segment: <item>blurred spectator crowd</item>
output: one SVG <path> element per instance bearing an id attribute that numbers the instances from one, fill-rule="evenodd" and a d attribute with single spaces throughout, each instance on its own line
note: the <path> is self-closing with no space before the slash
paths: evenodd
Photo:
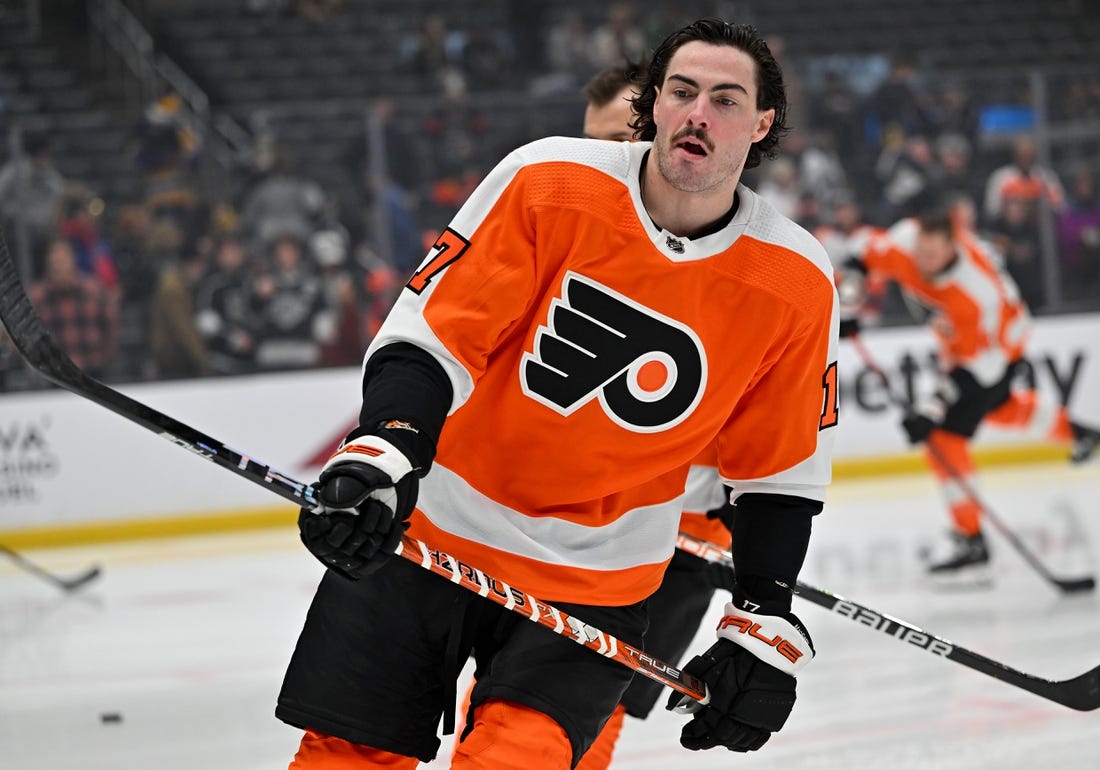
<path id="1" fill-rule="evenodd" d="M 0 168 L 0 220 L 28 255 L 30 293 L 44 320 L 79 365 L 108 381 L 174 378 L 357 364 L 398 291 L 448 220 L 496 161 L 512 147 L 548 132 L 580 133 L 582 85 L 596 72 L 625 59 L 637 61 L 680 22 L 716 11 L 715 3 L 687 1 L 640 14 L 641 4 L 611 3 L 598 24 L 571 7 L 512 2 L 507 25 L 493 28 L 431 13 L 417 31 L 398 40 L 398 70 L 422 79 L 431 110 L 412 106 L 398 94 L 370 101 L 377 130 L 348 137 L 335 163 L 352 179 L 347 189 L 335 190 L 257 110 L 251 152 L 231 172 L 232 184 L 212 187 L 196 172 L 207 142 L 172 92 L 150 104 L 130 136 L 129 151 L 143 186 L 140 200 L 110 200 L 97 195 L 93 180 L 67 180 L 51 159 L 50 136 L 26 134 Z M 838 263 L 861 246 L 868 233 L 935 204 L 950 204 L 967 225 L 995 243 L 1033 310 L 1100 309 L 1100 76 L 1075 79 L 1051 89 L 1044 118 L 1054 127 L 1074 122 L 1098 127 L 1066 151 L 1042 153 L 1027 80 L 939 77 L 905 54 L 868 56 L 858 63 L 800 59 L 777 38 L 770 41 L 787 77 L 793 129 L 779 158 L 746 175 L 746 183 L 820 238 Z M 502 132 L 491 105 L 493 93 L 517 94 L 534 105 L 561 94 L 574 111 L 550 115 L 540 112 Z M 344 2 L 248 0 L 246 13 L 294 15 L 316 24 L 344 11 Z M 0 340 L 0 385 L 6 389 L 41 385 L 23 371 Z M 885 306 L 884 322 L 903 321 L 905 306 Z M 1043 256 L 1047 244 L 1055 248 L 1057 277 Z M 1055 280 L 1060 303 L 1050 306 L 1050 280 Z"/>
<path id="2" fill-rule="evenodd" d="M 0 211 L 7 233 L 19 232 L 29 253 L 29 295 L 49 329 L 78 365 L 97 377 L 113 380 L 178 378 L 357 364 L 400 286 L 396 269 L 364 244 L 354 247 L 320 186 L 272 159 L 253 169 L 237 198 L 227 200 L 205 195 L 190 168 L 198 142 L 163 116 L 177 107 L 171 95 L 150 106 L 142 125 L 135 130 L 132 148 L 137 171 L 144 177 L 145 199 L 135 202 L 106 202 L 81 182 L 68 182 L 50 161 L 48 137 L 25 136 L 22 152 L 0 169 Z M 24 379 L 9 345 L 0 346 L 0 374 L 7 388 L 39 384 Z"/>

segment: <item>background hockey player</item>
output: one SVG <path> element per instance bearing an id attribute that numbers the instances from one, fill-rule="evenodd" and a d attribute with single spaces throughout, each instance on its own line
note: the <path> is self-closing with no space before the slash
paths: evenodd
<path id="1" fill-rule="evenodd" d="M 996 426 L 1020 429 L 1044 426 L 1049 440 L 1073 445 L 1070 460 L 1081 463 L 1094 452 L 1100 433 L 1070 420 L 1064 407 L 1030 389 L 1013 388 L 1031 329 L 1030 315 L 1013 280 L 1004 272 L 998 256 L 975 236 L 955 226 L 947 210 L 938 210 L 895 223 L 886 233 L 871 240 L 861 258 L 851 261 L 841 275 L 841 297 L 858 297 L 862 274 L 893 279 L 909 294 L 932 310 L 928 324 L 939 343 L 942 378 L 932 399 L 920 399 L 902 423 L 911 444 L 926 442 L 925 457 L 941 488 L 954 524 L 952 551 L 928 565 L 931 577 L 959 583 L 988 583 L 989 552 L 981 528 L 981 507 L 959 482 L 959 478 L 975 489 L 975 468 L 968 443 L 984 419 Z"/>

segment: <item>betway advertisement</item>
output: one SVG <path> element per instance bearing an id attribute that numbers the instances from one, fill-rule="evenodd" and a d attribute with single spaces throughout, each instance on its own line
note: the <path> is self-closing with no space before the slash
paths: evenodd
<path id="1" fill-rule="evenodd" d="M 92 403 L 60 390 L 0 395 L 0 537 L 6 532 L 127 519 L 173 518 L 289 507 L 273 494 Z M 355 422 L 359 407 L 360 375 L 358 367 L 285 374 L 136 385 L 119 388 L 135 398 L 300 481 L 313 481 L 321 463 Z M 1039 319 L 1029 349 L 1027 375 L 1044 400 L 1069 403 L 1072 415 L 1100 425 L 1100 315 Z M 840 406 L 836 453 L 838 467 L 848 460 L 896 455 L 908 449 L 898 424 L 900 417 L 877 378 L 849 343 L 842 341 L 839 365 Z M 924 328 L 865 331 L 862 341 L 887 375 L 895 393 L 919 397 L 931 393 L 937 382 L 933 340 Z M 1002 432 L 983 428 L 976 439 L 977 445 L 1030 443 L 1043 439 L 1039 433 Z"/>
<path id="2" fill-rule="evenodd" d="M 1100 425 L 1100 314 L 1037 319 L 1015 387 L 1035 389 L 1039 411 L 1050 414 L 1060 404 L 1068 405 L 1070 417 Z M 883 385 L 882 380 L 868 365 L 855 346 L 844 340 L 840 341 L 839 370 L 841 409 L 836 458 L 873 457 L 900 452 L 909 448 L 899 425 L 902 415 Z M 866 330 L 862 335 L 863 346 L 876 366 L 886 373 L 894 399 L 930 400 L 938 385 L 940 370 L 936 356 L 937 344 L 925 326 L 894 329 Z M 1037 420 L 1030 430 L 1003 430 L 984 422 L 974 439 L 977 446 L 1029 443 L 1043 440 L 1049 423 Z"/>

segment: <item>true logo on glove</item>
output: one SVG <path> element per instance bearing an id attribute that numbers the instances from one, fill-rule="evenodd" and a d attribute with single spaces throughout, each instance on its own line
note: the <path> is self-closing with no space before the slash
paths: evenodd
<path id="1" fill-rule="evenodd" d="M 762 629 L 760 624 L 748 618 L 734 615 L 724 615 L 717 626 L 719 630 L 734 627 L 741 633 L 757 639 L 767 645 L 775 648 L 778 653 L 793 663 L 797 663 L 799 659 L 805 654 L 791 642 L 777 634 L 772 639 L 757 633 Z"/>

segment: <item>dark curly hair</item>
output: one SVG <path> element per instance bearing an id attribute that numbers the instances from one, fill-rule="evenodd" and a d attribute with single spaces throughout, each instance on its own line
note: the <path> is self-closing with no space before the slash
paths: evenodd
<path id="1" fill-rule="evenodd" d="M 636 116 L 631 125 L 638 139 L 652 141 L 656 135 L 656 126 L 653 120 L 653 110 L 658 88 L 663 85 L 669 63 L 675 52 L 686 43 L 697 41 L 718 45 L 727 45 L 740 49 L 752 57 L 756 64 L 757 110 L 775 109 L 775 116 L 768 134 L 750 147 L 744 167 L 748 169 L 758 166 L 764 157 L 776 158 L 780 139 L 790 128 L 786 125 L 787 99 L 781 70 L 764 39 L 752 25 L 734 24 L 713 17 L 696 21 L 669 35 L 655 50 L 645 76 L 641 79 L 639 95 L 632 100 Z"/>
<path id="2" fill-rule="evenodd" d="M 589 104 L 596 107 L 602 107 L 608 104 L 627 86 L 633 86 L 640 81 L 648 66 L 648 61 L 635 62 L 626 60 L 613 67 L 603 70 L 592 77 L 583 88 L 583 92 Z"/>

